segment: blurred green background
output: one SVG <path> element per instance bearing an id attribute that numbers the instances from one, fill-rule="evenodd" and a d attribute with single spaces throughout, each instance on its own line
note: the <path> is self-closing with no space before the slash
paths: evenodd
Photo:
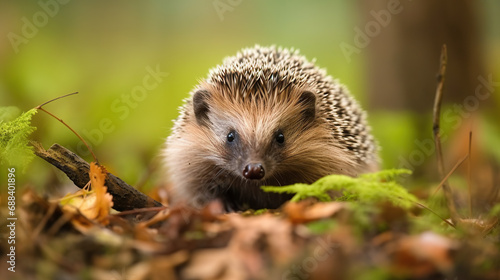
<path id="1" fill-rule="evenodd" d="M 373 78 L 378 69 L 373 63 L 380 46 L 392 54 L 428 61 L 434 68 L 420 71 L 429 74 L 431 97 L 434 92 L 440 45 L 447 42 L 450 49 L 454 48 L 453 41 L 435 40 L 435 56 L 429 56 L 402 47 L 398 40 L 391 38 L 382 24 L 369 43 L 347 58 L 341 47 L 342 42 L 355 47 L 356 27 L 365 30 L 366 24 L 375 20 L 370 11 L 384 9 L 387 1 L 378 1 L 383 6 L 367 7 L 364 1 L 193 1 L 42 1 L 1 1 L 0 6 L 0 106 L 16 106 L 23 112 L 55 97 L 77 91 L 77 95 L 56 101 L 45 108 L 64 120 L 90 142 L 100 161 L 112 172 L 133 185 L 143 180 L 148 168 L 159 163 L 158 155 L 182 101 L 199 80 L 206 77 L 208 70 L 220 63 L 224 57 L 232 55 L 242 48 L 256 45 L 275 45 L 298 49 L 309 59 L 316 59 L 317 64 L 348 87 L 352 93 L 369 112 L 369 120 L 381 145 L 384 167 L 398 167 L 401 155 L 408 155 L 415 147 L 414 140 L 419 134 L 431 133 L 430 116 L 432 97 L 427 112 L 404 106 L 385 108 L 371 102 L 377 84 L 392 84 L 391 80 Z M 467 1 L 474 9 L 477 41 L 470 43 L 477 45 L 486 78 L 491 73 L 494 81 L 500 81 L 500 21 L 497 14 L 500 9 L 500 1 Z M 33 137 L 47 147 L 56 142 L 73 150 L 88 160 L 93 160 L 74 135 L 61 124 L 40 111 L 33 119 L 38 129 Z M 36 159 L 21 180 L 41 188 L 56 177 L 65 178 L 40 159 Z M 410 17 L 418 9 L 413 7 L 415 1 L 400 1 L 405 10 L 392 16 L 393 22 L 388 23 L 387 30 L 397 30 L 400 25 L 395 20 L 410 19 L 412 26 L 418 27 L 424 20 Z M 138 88 L 150 73 L 150 69 L 166 73 L 149 89 L 139 94 Z M 433 30 L 419 35 L 438 37 L 449 32 L 463 32 L 456 26 L 448 26 L 435 35 Z M 399 60 L 393 59 L 378 64 L 418 70 L 417 66 L 400 65 Z M 499 114 L 490 108 L 488 118 L 493 125 Z M 415 124 L 415 118 L 429 121 L 423 133 L 420 124 Z M 498 105 L 498 84 L 494 96 L 488 103 Z M 402 33 L 412 35 L 416 30 L 399 28 Z M 392 99 L 380 94 L 379 101 L 390 103 Z M 450 62 L 450 67 L 463 68 Z M 450 61 L 463 55 L 459 52 Z M 158 170 L 152 178 L 159 177 Z"/>

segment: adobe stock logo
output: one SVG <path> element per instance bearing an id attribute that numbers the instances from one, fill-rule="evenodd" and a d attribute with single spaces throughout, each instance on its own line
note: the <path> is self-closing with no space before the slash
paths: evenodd
<path id="1" fill-rule="evenodd" d="M 221 22 L 224 20 L 224 15 L 226 12 L 230 12 L 234 11 L 235 7 L 239 6 L 242 2 L 244 0 L 216 0 L 212 2 L 212 3 L 217 14 Z"/>
<path id="2" fill-rule="evenodd" d="M 40 28 L 42 28 L 48 24 L 49 18 L 53 18 L 59 13 L 60 9 L 60 5 L 65 5 L 71 0 L 49 0 L 45 1 L 41 0 L 37 2 L 41 9 L 33 14 L 30 19 L 26 17 L 21 17 L 22 26 L 20 35 L 13 32 L 8 32 L 7 37 L 10 42 L 15 53 L 19 53 L 19 46 L 22 44 L 27 44 L 29 40 L 35 37 L 38 33 Z"/>

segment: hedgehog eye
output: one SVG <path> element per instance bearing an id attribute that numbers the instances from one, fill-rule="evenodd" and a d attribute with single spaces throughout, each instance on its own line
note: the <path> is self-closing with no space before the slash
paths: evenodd
<path id="1" fill-rule="evenodd" d="M 285 138 L 283 134 L 284 133 L 279 132 L 275 137 L 275 139 L 279 144 L 283 144 L 285 140 Z"/>
<path id="2" fill-rule="evenodd" d="M 233 142 L 235 138 L 235 132 L 232 131 L 228 133 L 227 136 L 227 141 L 229 142 Z"/>

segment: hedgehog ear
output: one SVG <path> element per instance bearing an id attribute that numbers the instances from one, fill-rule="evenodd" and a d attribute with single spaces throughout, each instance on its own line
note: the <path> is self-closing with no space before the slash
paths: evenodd
<path id="1" fill-rule="evenodd" d="M 209 106 L 207 101 L 209 97 L 209 92 L 206 90 L 197 90 L 193 95 L 193 107 L 195 116 L 197 121 L 199 125 L 208 125 L 209 120 L 208 118 Z"/>
<path id="2" fill-rule="evenodd" d="M 316 112 L 316 98 L 315 94 L 310 91 L 305 91 L 303 92 L 302 92 L 300 98 L 299 96 L 298 104 L 301 104 L 304 108 L 302 112 L 303 117 L 307 122 L 312 121 L 314 120 Z"/>

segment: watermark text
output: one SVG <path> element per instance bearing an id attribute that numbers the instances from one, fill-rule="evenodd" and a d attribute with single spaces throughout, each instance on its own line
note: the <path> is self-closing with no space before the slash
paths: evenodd
<path id="1" fill-rule="evenodd" d="M 8 234 L 7 243 L 11 246 L 8 246 L 7 255 L 8 270 L 15 273 L 16 263 L 16 224 L 17 218 L 15 213 L 16 211 L 16 181 L 15 168 L 8 168 L 8 177 L 7 181 L 8 185 L 8 202 L 7 206 L 8 210 L 7 222 Z"/>

